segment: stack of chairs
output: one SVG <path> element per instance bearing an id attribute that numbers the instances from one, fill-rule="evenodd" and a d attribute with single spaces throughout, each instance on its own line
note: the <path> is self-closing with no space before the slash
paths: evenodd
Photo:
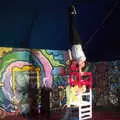
<path id="1" fill-rule="evenodd" d="M 69 73 L 69 81 L 70 87 L 72 87 L 76 85 L 78 85 L 78 86 L 81 90 L 81 88 L 85 88 L 82 90 L 81 91 L 78 96 L 79 101 L 77 102 L 73 102 L 71 101 L 73 100 L 68 100 L 72 102 L 70 102 L 68 103 L 68 107 L 73 106 L 77 106 L 79 109 L 79 120 L 87 120 L 92 118 L 92 73 L 90 72 L 80 72 L 79 67 L 77 64 L 74 63 L 72 64 L 71 65 Z M 69 96 L 68 94 L 67 96 Z M 86 87 L 83 87 L 84 86 Z M 69 93 L 70 95 L 70 92 Z"/>

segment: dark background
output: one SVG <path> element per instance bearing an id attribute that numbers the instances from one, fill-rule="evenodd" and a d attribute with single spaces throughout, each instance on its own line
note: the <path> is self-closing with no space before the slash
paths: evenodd
<path id="1" fill-rule="evenodd" d="M 66 50 L 70 48 L 69 35 L 68 10 L 68 6 L 73 2 L 76 7 L 77 13 L 78 13 L 77 18 L 77 28 L 80 34 L 83 45 L 84 50 L 87 57 L 88 61 L 97 61 L 108 60 L 106 61 L 119 60 L 120 58 L 120 49 L 119 45 L 120 35 L 120 4 L 119 0 L 80 0 L 79 2 L 74 0 L 73 1 L 67 0 L 0 0 L 0 46 L 24 48 L 34 48 L 41 49 L 39 48 L 49 49 Z"/>

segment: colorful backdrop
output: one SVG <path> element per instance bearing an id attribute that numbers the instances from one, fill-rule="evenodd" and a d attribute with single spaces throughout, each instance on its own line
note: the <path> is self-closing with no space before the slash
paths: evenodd
<path id="1" fill-rule="evenodd" d="M 66 71 L 69 60 L 68 52 L 67 51 L 55 50 L 50 50 L 40 49 L 34 50 L 17 48 L 17 49 L 13 48 L 9 48 L 1 47 L 0 50 L 0 111 L 10 113 L 19 111 L 22 113 L 27 113 L 29 110 L 28 93 L 27 89 L 29 82 L 29 80 L 34 80 L 36 84 L 37 88 L 44 87 L 44 86 L 49 89 L 51 89 L 50 94 L 50 108 L 53 109 L 60 109 L 65 106 L 66 102 L 66 96 L 65 89 L 68 84 L 67 78 L 68 76 L 64 74 Z M 119 105 L 120 101 L 120 62 L 119 60 L 118 61 L 104 62 L 88 63 L 86 68 L 85 71 L 89 71 L 93 73 L 93 105 L 97 106 L 114 105 Z"/>
<path id="2" fill-rule="evenodd" d="M 87 69 L 87 70 L 92 71 L 93 75 L 93 104 L 96 106 L 116 106 L 120 105 L 120 60 L 115 60 L 117 61 L 111 61 L 109 62 L 105 61 L 93 63 L 89 63 Z"/>
<path id="3" fill-rule="evenodd" d="M 0 48 L 0 108 L 5 111 L 10 112 L 14 112 L 19 108 L 21 112 L 25 112 L 29 110 L 29 107 L 27 97 L 28 99 L 27 86 L 28 84 L 30 79 L 36 80 L 37 86 L 37 88 L 45 86 L 47 88 L 53 88 L 56 92 L 56 88 L 60 88 L 60 90 L 64 90 L 65 87 L 63 87 L 67 84 L 67 80 L 63 75 L 65 65 L 68 60 L 68 54 L 66 51 L 50 50 L 42 50 L 44 49 L 36 50 L 25 49 L 3 48 L 4 47 Z M 50 95 L 54 96 L 54 93 Z M 65 98 L 60 98 L 63 100 Z"/>

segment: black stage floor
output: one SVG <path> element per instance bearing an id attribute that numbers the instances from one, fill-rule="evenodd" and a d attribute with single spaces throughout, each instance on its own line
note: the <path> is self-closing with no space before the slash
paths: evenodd
<path id="1" fill-rule="evenodd" d="M 26 117 L 24 116 L 15 116 L 7 117 L 0 119 L 1 120 L 78 120 L 78 117 L 76 117 L 77 115 L 77 111 L 74 111 L 74 115 L 72 111 L 72 115 L 70 114 L 65 118 L 66 113 L 67 115 L 67 110 L 66 112 L 64 111 L 57 111 L 55 112 L 51 112 L 50 115 L 48 113 L 44 114 L 46 113 L 42 113 L 41 115 L 36 115 L 34 114 Z M 90 120 L 120 120 L 120 108 L 119 106 L 115 107 L 111 107 L 108 106 L 104 107 L 94 107 L 93 110 L 93 118 Z"/>

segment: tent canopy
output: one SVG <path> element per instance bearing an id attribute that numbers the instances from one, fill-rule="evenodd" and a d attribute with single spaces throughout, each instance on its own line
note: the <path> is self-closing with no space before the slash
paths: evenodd
<path id="1" fill-rule="evenodd" d="M 21 48 L 21 47 L 34 48 L 41 49 L 39 48 L 48 49 L 66 50 L 70 47 L 69 36 L 68 11 L 68 7 L 71 1 L 67 0 L 30 0 L 16 0 L 18 1 L 12 0 L 13 1 L 7 0 L 1 0 L 0 3 L 0 46 L 12 47 L 16 47 Z M 76 7 L 78 15 L 77 16 L 77 28 L 80 34 L 81 39 L 83 42 L 83 47 L 88 60 L 89 61 L 113 60 L 120 59 L 120 48 L 118 42 L 120 38 L 120 4 L 119 0 L 98 0 L 100 1 L 92 0 L 81 0 L 80 3 L 73 1 Z"/>

